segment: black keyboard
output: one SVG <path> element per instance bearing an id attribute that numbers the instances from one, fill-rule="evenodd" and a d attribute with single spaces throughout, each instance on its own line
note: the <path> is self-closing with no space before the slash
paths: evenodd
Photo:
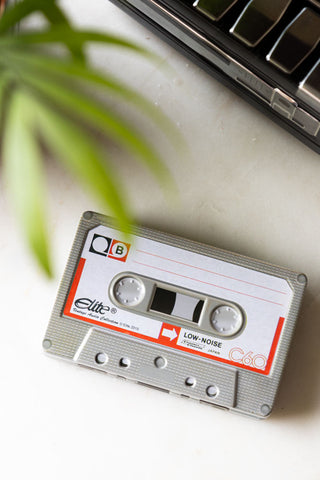
<path id="1" fill-rule="evenodd" d="M 220 80 L 271 116 L 280 124 L 320 154 L 320 0 L 143 0 L 110 0 L 148 26 Z"/>

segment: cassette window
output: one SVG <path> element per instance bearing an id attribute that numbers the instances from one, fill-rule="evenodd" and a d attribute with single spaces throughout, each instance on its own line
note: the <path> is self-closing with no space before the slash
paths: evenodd
<path id="1" fill-rule="evenodd" d="M 176 317 L 196 323 L 199 323 L 200 316 L 204 305 L 204 301 L 197 298 L 180 293 L 164 289 L 165 288 L 156 287 L 150 310 L 166 314 L 170 316 Z"/>

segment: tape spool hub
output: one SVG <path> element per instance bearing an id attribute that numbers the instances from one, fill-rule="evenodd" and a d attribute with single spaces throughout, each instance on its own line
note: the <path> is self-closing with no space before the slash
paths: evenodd
<path id="1" fill-rule="evenodd" d="M 243 323 L 243 316 L 240 310 L 228 305 L 222 305 L 214 309 L 211 315 L 210 321 L 211 325 L 215 332 L 221 336 L 230 336 L 234 335 L 239 332 L 242 327 Z"/>
<path id="2" fill-rule="evenodd" d="M 118 303 L 125 306 L 135 306 L 139 304 L 143 299 L 145 295 L 145 289 L 144 285 L 141 280 L 135 277 L 131 276 L 127 276 L 119 279 L 115 284 L 113 288 L 113 294 Z"/>

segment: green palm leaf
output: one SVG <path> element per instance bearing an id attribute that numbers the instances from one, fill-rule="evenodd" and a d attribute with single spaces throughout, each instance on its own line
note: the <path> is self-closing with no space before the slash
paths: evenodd
<path id="1" fill-rule="evenodd" d="M 136 106 L 174 142 L 181 142 L 181 138 L 172 122 L 149 101 L 128 87 L 118 82 L 112 75 L 99 72 L 85 62 L 84 49 L 89 42 L 96 42 L 109 46 L 125 48 L 153 59 L 160 60 L 142 48 L 117 36 L 99 32 L 74 29 L 54 0 L 23 0 L 8 10 L 0 21 L 0 127 L 3 131 L 2 154 L 3 167 L 12 199 L 30 247 L 47 274 L 51 274 L 44 208 L 45 189 L 43 183 L 41 140 L 57 160 L 77 178 L 116 218 L 121 229 L 130 232 L 131 217 L 123 188 L 107 158 L 101 135 L 92 137 L 92 133 L 99 133 L 115 141 L 149 169 L 160 183 L 172 186 L 172 179 L 161 157 L 139 131 L 117 114 L 103 101 L 96 99 L 93 94 L 93 87 L 111 95 L 115 94 L 123 101 L 129 101 Z M 41 12 L 50 24 L 49 29 L 12 35 L 13 26 L 34 12 Z M 68 51 L 59 58 L 50 50 L 45 49 L 46 45 L 66 47 Z"/>
<path id="2" fill-rule="evenodd" d="M 90 189 L 92 194 L 98 199 L 104 208 L 110 208 L 113 214 L 118 220 L 120 228 L 127 231 L 131 220 L 125 201 L 124 194 L 119 194 L 119 188 L 120 182 L 110 165 L 106 168 L 105 161 L 105 157 L 93 141 L 88 136 L 86 131 L 69 120 L 58 114 L 36 99 L 29 97 L 29 108 L 35 113 L 37 128 L 45 143 L 48 147 L 71 173 L 77 177 L 84 186 Z"/>
<path id="3" fill-rule="evenodd" d="M 61 23 L 70 24 L 62 11 L 53 1 L 49 0 L 29 0 L 27 1 L 19 2 L 7 9 L 1 19 L 0 30 L 0 34 L 6 32 L 18 24 L 22 20 L 31 14 L 35 12 L 42 11 L 53 24 Z"/>
<path id="4" fill-rule="evenodd" d="M 54 25 L 63 25 L 66 27 L 70 26 L 67 18 L 59 7 L 55 4 L 54 0 L 30 0 L 18 3 L 6 10 L 1 20 L 0 27 L 0 35 L 8 31 L 8 30 L 16 25 L 23 19 L 32 13 L 38 11 L 42 12 L 49 22 Z M 84 61 L 85 57 L 81 46 L 75 47 L 71 46 L 70 51 L 74 56 L 80 60 Z"/>
<path id="5" fill-rule="evenodd" d="M 104 134 L 108 134 L 146 165 L 153 173 L 156 179 L 161 181 L 165 184 L 170 181 L 170 176 L 166 167 L 162 160 L 155 151 L 141 135 L 141 134 L 124 120 L 120 118 L 114 113 L 107 109 L 97 101 L 93 99 L 84 93 L 63 83 L 58 83 L 50 79 L 41 77 L 41 75 L 35 75 L 24 69 L 19 72 L 23 75 L 25 83 L 30 86 L 43 95 L 43 99 L 51 101 L 62 109 L 71 111 L 77 117 L 98 130 Z"/>
<path id="6" fill-rule="evenodd" d="M 13 95 L 8 109 L 3 138 L 3 154 L 5 179 L 19 220 L 31 249 L 49 277 L 52 273 L 50 261 L 44 209 L 45 192 L 43 184 L 44 180 L 41 163 L 42 159 L 34 134 L 34 119 L 32 109 L 30 112 L 28 98 L 21 91 L 16 91 Z"/>
<path id="7" fill-rule="evenodd" d="M 138 93 L 124 85 L 109 74 L 103 73 L 103 74 L 92 68 L 88 69 L 88 67 L 78 62 L 71 62 L 58 58 L 48 56 L 32 50 L 27 51 L 21 51 L 17 49 L 9 49 L 6 54 L 16 63 L 19 62 L 24 68 L 28 68 L 34 70 L 52 78 L 56 77 L 59 81 L 69 82 L 73 80 L 82 84 L 88 84 L 105 89 L 140 108 L 145 113 L 149 115 L 163 130 L 170 139 L 180 148 L 183 144 L 182 139 L 177 130 L 172 128 L 172 123 L 154 104 Z"/>
<path id="8" fill-rule="evenodd" d="M 20 46 L 25 48 L 36 45 L 55 44 L 59 44 L 64 45 L 70 48 L 82 48 L 86 43 L 91 42 L 107 44 L 111 46 L 123 47 L 144 55 L 150 58 L 156 59 L 157 57 L 143 48 L 127 40 L 120 38 L 119 36 L 98 32 L 82 30 L 77 30 L 65 25 L 54 25 L 48 30 L 37 32 L 29 32 L 21 33 L 17 36 L 7 35 L 0 36 L 0 46 Z M 0 25 L 1 26 L 2 19 Z"/>

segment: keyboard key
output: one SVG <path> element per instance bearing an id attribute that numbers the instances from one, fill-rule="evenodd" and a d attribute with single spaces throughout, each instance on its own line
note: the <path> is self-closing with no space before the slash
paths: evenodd
<path id="1" fill-rule="evenodd" d="M 196 9 L 210 18 L 216 21 L 220 19 L 238 0 L 196 0 L 193 5 Z"/>
<path id="2" fill-rule="evenodd" d="M 230 30 L 231 33 L 247 45 L 253 47 L 259 43 L 280 20 L 291 2 L 291 0 L 251 0 L 241 14 L 234 26 Z"/>
<path id="3" fill-rule="evenodd" d="M 292 73 L 314 49 L 320 41 L 320 16 L 312 10 L 308 8 L 304 8 L 300 13 L 291 23 L 282 34 L 270 52 L 267 56 L 267 60 L 269 61 L 279 69 L 286 73 Z"/>

